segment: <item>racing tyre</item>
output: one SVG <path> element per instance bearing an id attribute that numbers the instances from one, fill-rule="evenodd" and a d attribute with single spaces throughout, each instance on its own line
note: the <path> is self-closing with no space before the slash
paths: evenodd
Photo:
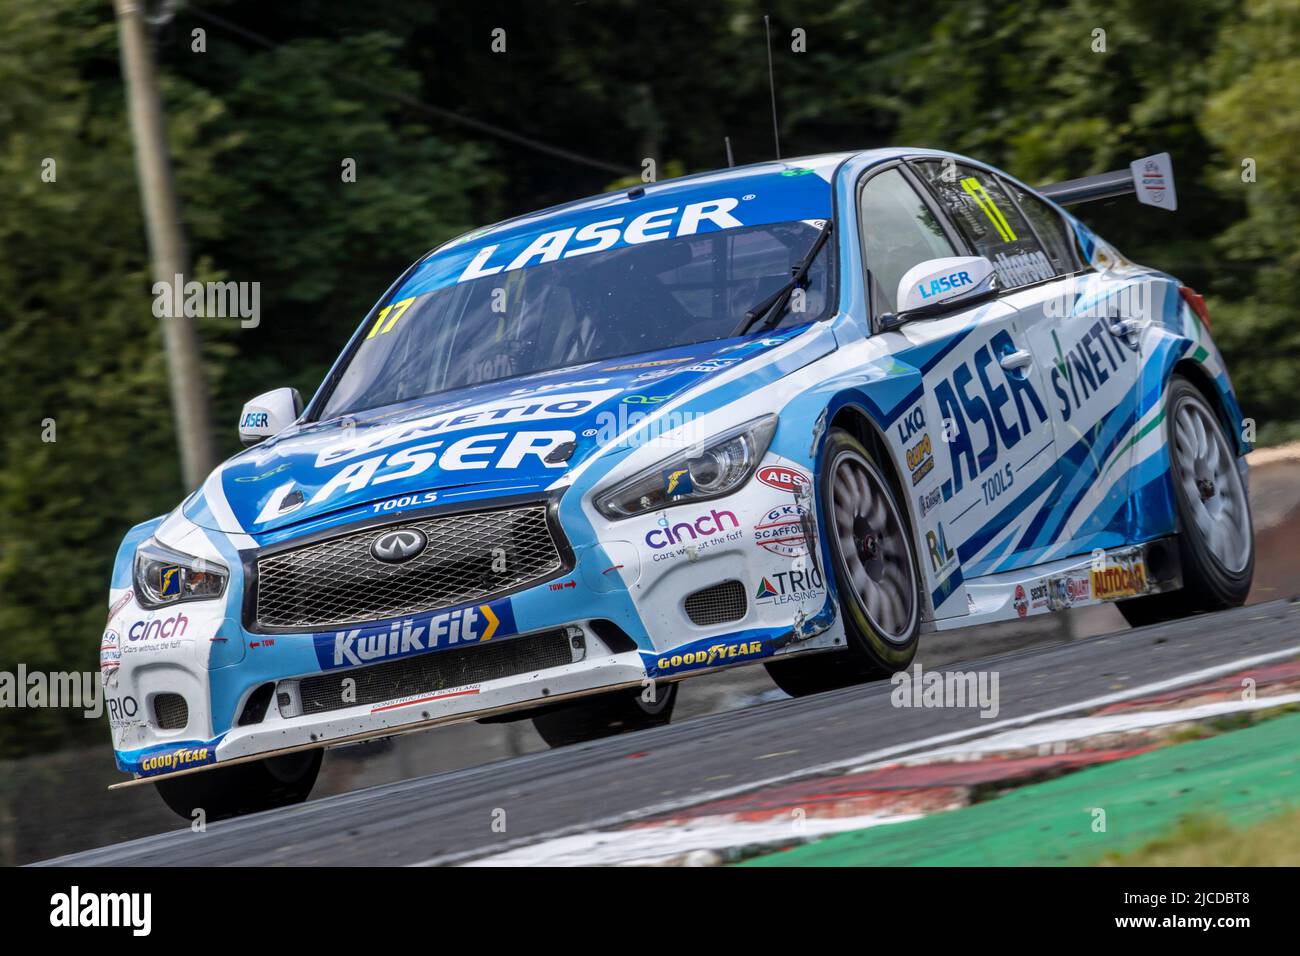
<path id="1" fill-rule="evenodd" d="M 650 703 L 642 699 L 643 689 L 624 690 L 596 696 L 547 710 L 532 717 L 534 727 L 545 742 L 553 748 L 668 724 L 675 706 L 679 684 L 658 682 L 654 686 L 656 699 Z"/>
<path id="2" fill-rule="evenodd" d="M 160 780 L 155 784 L 160 796 L 170 809 L 187 820 L 192 820 L 194 809 L 202 809 L 208 822 L 304 802 L 317 779 L 323 756 L 323 748 L 316 749 Z"/>
<path id="3" fill-rule="evenodd" d="M 1254 553 L 1253 527 L 1246 490 L 1237 467 L 1237 461 L 1217 414 L 1198 389 L 1182 376 L 1172 378 L 1167 397 L 1166 442 L 1170 457 L 1170 472 L 1179 527 L 1178 543 L 1184 587 L 1178 592 L 1148 596 L 1118 603 L 1119 610 L 1133 627 L 1243 605 L 1253 580 Z"/>
<path id="4" fill-rule="evenodd" d="M 922 602 L 921 583 L 909 526 L 890 485 L 865 448 L 845 430 L 831 428 L 826 439 L 818 490 L 822 526 L 828 539 L 834 579 L 849 645 L 842 651 L 765 664 L 769 674 L 780 689 L 796 697 L 882 678 L 908 666 L 915 654 L 919 637 Z"/>

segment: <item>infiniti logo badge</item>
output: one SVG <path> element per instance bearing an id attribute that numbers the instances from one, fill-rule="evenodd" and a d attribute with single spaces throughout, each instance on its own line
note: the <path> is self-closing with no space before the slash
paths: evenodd
<path id="1" fill-rule="evenodd" d="M 377 537 L 371 545 L 371 553 L 379 561 L 389 563 L 398 563 L 412 559 L 424 551 L 428 543 L 426 535 L 417 529 L 406 528 L 387 532 Z"/>

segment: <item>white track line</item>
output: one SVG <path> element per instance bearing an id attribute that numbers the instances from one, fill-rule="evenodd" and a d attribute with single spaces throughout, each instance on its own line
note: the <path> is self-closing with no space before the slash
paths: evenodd
<path id="1" fill-rule="evenodd" d="M 918 818 L 924 814 L 868 814 L 849 817 L 803 819 L 797 831 L 789 811 L 774 810 L 772 820 L 748 821 L 721 814 L 662 824 L 611 830 L 590 831 L 533 844 L 472 861 L 470 866 L 560 866 L 645 865 L 677 860 L 691 865 L 712 865 L 722 861 L 716 852 L 757 845 L 773 848 L 836 833 Z M 1059 720 L 998 734 L 968 744 L 927 751 L 903 762 L 912 765 L 959 759 L 971 759 L 1097 737 L 1106 734 L 1128 733 L 1235 713 L 1267 709 L 1300 702 L 1300 692 L 1270 697 L 1217 701 L 1186 708 L 1140 711 Z M 882 766 L 877 764 L 851 768 L 848 773 L 862 773 Z M 701 853 L 698 863 L 691 855 Z"/>
<path id="2" fill-rule="evenodd" d="M 1238 659 L 1136 687 L 1037 712 L 879 749 L 868 753 L 697 795 L 664 802 L 583 824 L 572 825 L 544 833 L 503 842 L 488 852 L 478 849 L 440 855 L 409 865 L 414 866 L 450 865 L 573 834 L 608 828 L 811 776 L 827 775 L 884 762 L 889 758 L 1033 723 L 1083 710 L 1090 710 L 1138 697 L 1149 695 L 1263 664 L 1300 655 L 1300 644 L 1279 650 Z"/>
<path id="3" fill-rule="evenodd" d="M 775 848 L 809 841 L 833 834 L 918 819 L 921 814 L 866 814 L 839 818 L 809 818 L 797 822 L 790 817 L 765 821 L 736 821 L 721 817 L 705 818 L 680 824 L 610 831 L 591 831 L 526 846 L 470 862 L 467 866 L 483 867 L 516 866 L 569 866 L 661 865 L 670 862 L 679 862 L 683 865 L 715 865 L 723 861 L 716 852 L 743 847 Z"/>

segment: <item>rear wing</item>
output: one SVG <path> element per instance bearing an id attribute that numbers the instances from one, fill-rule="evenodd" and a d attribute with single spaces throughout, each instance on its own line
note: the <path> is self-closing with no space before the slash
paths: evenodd
<path id="1" fill-rule="evenodd" d="M 1161 153 L 1134 161 L 1129 168 L 1047 185 L 1039 188 L 1041 194 L 1064 206 L 1085 202 L 1101 200 L 1134 193 L 1141 203 L 1172 211 L 1177 210 L 1177 200 L 1171 160 L 1168 153 Z"/>

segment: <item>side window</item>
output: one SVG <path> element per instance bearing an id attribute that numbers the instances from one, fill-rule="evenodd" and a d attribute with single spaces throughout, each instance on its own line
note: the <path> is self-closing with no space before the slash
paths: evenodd
<path id="1" fill-rule="evenodd" d="M 1014 183 L 1003 180 L 1003 184 L 1013 195 L 1020 209 L 1030 221 L 1042 242 L 1045 251 L 1056 275 L 1065 275 L 1076 271 L 1075 261 L 1070 251 L 1072 244 L 1070 231 L 1061 215 L 1046 202 L 1036 195 L 1021 188 Z"/>
<path id="2" fill-rule="evenodd" d="M 867 181 L 859 195 L 859 220 L 863 238 L 864 260 L 872 276 L 873 308 L 877 313 L 893 311 L 896 307 L 897 286 L 903 275 L 912 267 L 927 260 L 957 255 L 938 221 L 901 172 L 895 168 L 877 174 Z"/>
<path id="3" fill-rule="evenodd" d="M 1055 271 L 1027 223 L 991 174 L 949 162 L 926 160 L 915 165 L 963 235 L 978 254 L 986 257 L 993 263 L 1003 288 L 1013 288 L 1053 278 Z"/>

